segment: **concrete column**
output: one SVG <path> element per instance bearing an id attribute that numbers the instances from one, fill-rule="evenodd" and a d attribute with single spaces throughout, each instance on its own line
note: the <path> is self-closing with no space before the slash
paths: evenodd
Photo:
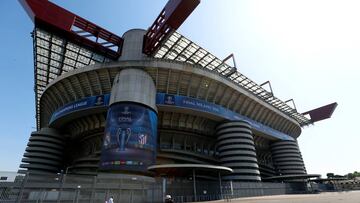
<path id="1" fill-rule="evenodd" d="M 282 140 L 283 141 L 278 141 L 271 144 L 272 159 L 278 175 L 295 175 L 306 174 L 306 172 L 304 164 L 298 145 L 296 141 L 292 141 Z"/>
<path id="2" fill-rule="evenodd" d="M 108 111 L 101 155 L 100 169 L 119 170 L 131 172 L 147 172 L 147 167 L 154 164 L 156 159 L 157 129 L 156 87 L 150 75 L 141 69 L 129 68 L 120 71 L 115 77 L 112 88 L 110 98 L 110 106 Z"/>
<path id="3" fill-rule="evenodd" d="M 224 166 L 232 168 L 235 171 L 231 174 L 222 176 L 223 180 L 246 181 L 260 181 L 261 179 L 257 160 L 255 147 L 251 129 L 251 127 L 248 123 L 241 121 L 232 121 L 221 124 L 216 128 L 217 142 L 217 146 L 221 163 L 223 167 Z"/>
<path id="4" fill-rule="evenodd" d="M 143 41 L 146 30 L 140 29 L 131 29 L 124 33 L 123 36 L 124 41 L 122 49 L 122 54 L 119 60 L 142 60 L 147 58 L 147 57 L 142 51 L 143 45 Z"/>
<path id="5" fill-rule="evenodd" d="M 139 69 L 125 69 L 118 73 L 115 78 L 113 86 L 111 91 L 110 102 L 110 106 L 116 103 L 123 102 L 132 102 L 141 104 L 147 106 L 151 108 L 157 112 L 156 103 L 156 88 L 151 76 L 144 71 Z"/>

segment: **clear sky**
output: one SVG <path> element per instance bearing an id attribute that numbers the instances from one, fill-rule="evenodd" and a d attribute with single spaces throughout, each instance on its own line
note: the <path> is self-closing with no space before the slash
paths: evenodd
<path id="1" fill-rule="evenodd" d="M 339 104 L 332 118 L 304 128 L 299 140 L 299 144 L 308 173 L 325 174 L 329 172 L 343 174 L 360 169 L 360 155 L 359 114 L 360 50 L 360 1 L 304 0 L 300 1 L 284 0 L 263 1 L 249 0 L 202 0 L 199 6 L 178 31 L 182 34 L 220 58 L 224 58 L 231 53 L 235 54 L 238 70 L 259 84 L 270 79 L 275 96 L 283 100 L 293 98 L 300 113 L 335 101 Z M 34 80 L 32 42 L 30 34 L 34 26 L 17 0 L 1 0 L 0 5 L 0 32 L 1 36 L 0 55 L 0 89 L 1 93 L 0 106 L 0 171 L 17 171 L 30 134 L 35 128 Z M 148 28 L 168 1 L 164 0 L 121 0 L 90 1 L 86 0 L 68 1 L 55 0 L 55 3 L 119 35 L 132 28 Z"/>

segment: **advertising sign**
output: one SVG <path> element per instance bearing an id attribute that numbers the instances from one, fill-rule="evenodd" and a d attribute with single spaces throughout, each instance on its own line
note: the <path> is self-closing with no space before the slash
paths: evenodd
<path id="1" fill-rule="evenodd" d="M 268 126 L 232 111 L 219 105 L 202 100 L 194 98 L 184 96 L 167 94 L 163 93 L 157 93 L 156 98 L 156 104 L 159 105 L 173 106 L 191 109 L 204 112 L 222 117 L 225 119 L 232 121 L 242 120 L 248 122 L 252 127 L 254 129 L 267 135 L 283 140 L 295 140 L 291 136 L 276 130 Z M 64 115 L 81 110 L 99 107 L 100 106 L 108 106 L 110 94 L 89 97 L 67 104 L 55 111 L 51 118 L 50 123 Z"/>
<path id="2" fill-rule="evenodd" d="M 57 119 L 69 113 L 73 113 L 73 112 L 90 108 L 102 106 L 108 106 L 109 102 L 110 94 L 105 94 L 107 95 L 101 95 L 88 97 L 71 103 L 69 103 L 63 106 L 54 112 L 49 122 L 50 123 L 51 123 Z"/>
<path id="3" fill-rule="evenodd" d="M 268 135 L 278 138 L 282 140 L 295 140 L 291 136 L 276 130 L 261 123 L 253 120 L 245 116 L 239 114 L 223 107 L 219 105 L 202 100 L 197 99 L 189 97 L 177 95 L 173 95 L 162 93 L 157 93 L 156 102 L 157 105 L 169 105 L 187 108 L 205 112 L 210 114 L 214 114 L 222 117 L 231 121 L 235 121 L 240 120 L 248 122 L 253 128 Z"/>
<path id="4" fill-rule="evenodd" d="M 133 103 L 117 103 L 110 106 L 108 112 L 106 122 L 105 133 L 102 148 L 100 167 L 101 169 L 118 170 L 128 170 L 146 172 L 148 166 L 155 164 L 156 154 L 157 132 L 157 114 L 151 109 L 142 105 Z"/>

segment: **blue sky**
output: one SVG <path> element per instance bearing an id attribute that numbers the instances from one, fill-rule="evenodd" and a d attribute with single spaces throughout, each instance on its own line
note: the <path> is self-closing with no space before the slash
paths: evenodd
<path id="1" fill-rule="evenodd" d="M 289 0 L 260 1 L 254 0 L 227 0 L 221 1 L 203 0 L 196 10 L 178 30 L 182 34 L 220 58 L 225 58 L 229 53 L 234 53 L 239 71 L 258 83 L 270 80 L 275 96 L 283 100 L 294 98 L 299 113 L 336 101 L 339 105 L 332 118 L 303 129 L 299 142 L 308 173 L 324 174 L 331 172 L 342 174 L 360 169 L 360 138 L 357 127 L 360 113 L 358 105 L 360 98 L 358 91 L 360 75 L 360 28 L 358 24 L 360 17 L 360 2 L 347 0 L 342 1 L 314 0 L 293 1 Z M 0 170 L 16 171 L 19 165 L 30 134 L 34 129 L 35 123 L 32 40 L 30 34 L 33 28 L 33 24 L 17 1 L 4 0 L 0 2 L 0 17 L 2 41 L 0 51 L 1 62 L 0 75 L 0 86 L 2 98 L 0 104 Z M 64 1 L 56 0 L 55 3 L 119 35 L 132 28 L 148 28 L 167 1 L 163 0 L 144 0 L 118 1 L 114 0 L 98 1 Z"/>

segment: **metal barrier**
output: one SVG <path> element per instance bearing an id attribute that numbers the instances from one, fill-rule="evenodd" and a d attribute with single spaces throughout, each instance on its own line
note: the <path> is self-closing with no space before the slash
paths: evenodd
<path id="1" fill-rule="evenodd" d="M 13 182 L 0 182 L 0 202 L 9 203 L 18 202 L 27 203 L 103 203 L 112 195 L 115 203 L 150 203 L 163 202 L 165 194 L 171 194 L 175 202 L 207 201 L 223 199 L 229 201 L 234 198 L 253 196 L 287 194 L 304 192 L 304 184 L 251 182 L 230 182 L 222 181 L 221 190 L 218 181 L 211 181 L 198 179 L 196 182 L 196 192 L 195 194 L 192 180 L 184 178 L 172 179 L 154 178 L 142 176 L 119 174 L 100 174 L 96 176 L 70 175 L 59 174 L 57 175 L 32 175 L 20 176 Z"/>

